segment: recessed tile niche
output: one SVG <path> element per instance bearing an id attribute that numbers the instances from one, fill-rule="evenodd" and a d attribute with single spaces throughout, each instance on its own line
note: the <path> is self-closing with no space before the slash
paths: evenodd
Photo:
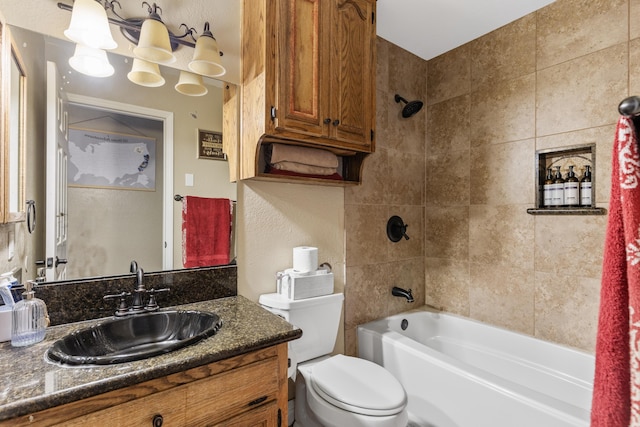
<path id="1" fill-rule="evenodd" d="M 595 191 L 596 185 L 596 162 L 595 143 L 576 146 L 541 150 L 536 151 L 535 157 L 536 167 L 536 195 L 535 208 L 526 209 L 529 214 L 538 215 L 544 214 L 549 215 L 602 215 L 606 213 L 606 209 L 596 207 Z M 554 176 L 559 168 L 562 178 L 566 180 L 569 173 L 571 165 L 576 177 L 581 183 L 588 165 L 591 173 L 590 203 L 568 206 L 564 202 L 559 205 L 549 205 L 545 200 L 544 186 L 549 168 Z"/>

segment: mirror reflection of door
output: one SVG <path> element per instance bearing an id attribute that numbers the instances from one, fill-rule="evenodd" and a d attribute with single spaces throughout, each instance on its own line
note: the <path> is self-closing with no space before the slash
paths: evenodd
<path id="1" fill-rule="evenodd" d="M 46 232 L 46 257 L 44 261 L 46 269 L 46 281 L 66 280 L 67 246 L 67 211 L 66 172 L 68 156 L 68 102 L 60 89 L 63 85 L 55 63 L 47 61 L 47 96 L 46 187 L 46 210 L 45 214 Z"/>
<path id="2" fill-rule="evenodd" d="M 163 139 L 163 122 L 146 117 L 138 117 L 120 112 L 72 102 L 69 107 L 69 141 L 70 153 L 67 179 L 68 189 L 68 235 L 69 277 L 89 277 L 121 274 L 127 271 L 133 259 L 147 271 L 163 270 L 163 164 L 164 160 Z"/>
<path id="3" fill-rule="evenodd" d="M 163 270 L 163 164 L 164 160 L 163 133 L 163 122 L 149 117 L 138 117 L 104 107 L 79 103 L 67 99 L 63 91 L 50 89 L 51 104 L 47 111 L 53 112 L 47 122 L 52 124 L 47 142 L 49 152 L 47 168 L 47 280 L 63 280 L 68 277 L 87 277 L 117 275 L 126 272 L 131 261 L 135 260 L 148 271 Z M 150 154 L 145 165 L 154 181 L 143 186 L 131 184 L 132 175 L 126 175 L 122 165 L 123 158 L 118 158 L 124 153 L 131 153 L 139 157 Z M 52 64 L 51 81 L 55 81 L 55 64 Z M 51 88 L 64 87 L 58 83 Z M 139 148 L 143 144 L 144 152 Z"/>

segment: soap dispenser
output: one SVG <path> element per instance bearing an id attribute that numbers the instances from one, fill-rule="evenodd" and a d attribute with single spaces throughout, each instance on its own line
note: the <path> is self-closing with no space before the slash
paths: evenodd
<path id="1" fill-rule="evenodd" d="M 42 341 L 45 336 L 45 330 L 49 323 L 49 319 L 46 304 L 42 300 L 35 297 L 35 293 L 33 289 L 33 282 L 29 281 L 25 284 L 26 291 L 23 295 L 23 300 L 17 302 L 13 308 L 12 315 L 12 323 L 11 344 L 16 347 L 27 346 Z"/>

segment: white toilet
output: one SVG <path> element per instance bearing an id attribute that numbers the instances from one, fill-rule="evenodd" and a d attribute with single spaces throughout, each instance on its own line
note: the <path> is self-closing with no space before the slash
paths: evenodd
<path id="1" fill-rule="evenodd" d="M 330 356 L 336 340 L 344 295 L 336 294 L 297 300 L 291 300 L 277 293 L 260 295 L 259 303 L 268 310 L 283 317 L 303 331 L 302 337 L 289 343 L 289 356 L 291 363 L 288 376 L 295 378 L 295 427 L 405 427 L 408 423 L 407 396 L 401 384 L 384 368 L 367 360 L 341 355 Z"/>

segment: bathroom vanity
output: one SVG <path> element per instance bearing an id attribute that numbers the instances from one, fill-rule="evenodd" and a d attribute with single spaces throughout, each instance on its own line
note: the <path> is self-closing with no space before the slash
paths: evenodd
<path id="1" fill-rule="evenodd" d="M 3 388 L 0 398 L 0 426 L 16 426 L 147 425 L 151 426 L 174 425 L 259 425 L 272 426 L 287 425 L 287 342 L 301 337 L 302 331 L 240 295 L 174 307 L 180 309 L 210 311 L 220 315 L 223 325 L 216 335 L 180 350 L 139 361 L 104 366 L 88 365 L 84 367 L 63 366 L 47 360 L 45 354 L 53 342 L 71 332 L 93 325 L 100 319 L 57 326 L 49 329 L 43 342 L 24 348 L 12 348 L 9 343 L 0 343 L 0 364 L 5 367 L 0 375 Z"/>

